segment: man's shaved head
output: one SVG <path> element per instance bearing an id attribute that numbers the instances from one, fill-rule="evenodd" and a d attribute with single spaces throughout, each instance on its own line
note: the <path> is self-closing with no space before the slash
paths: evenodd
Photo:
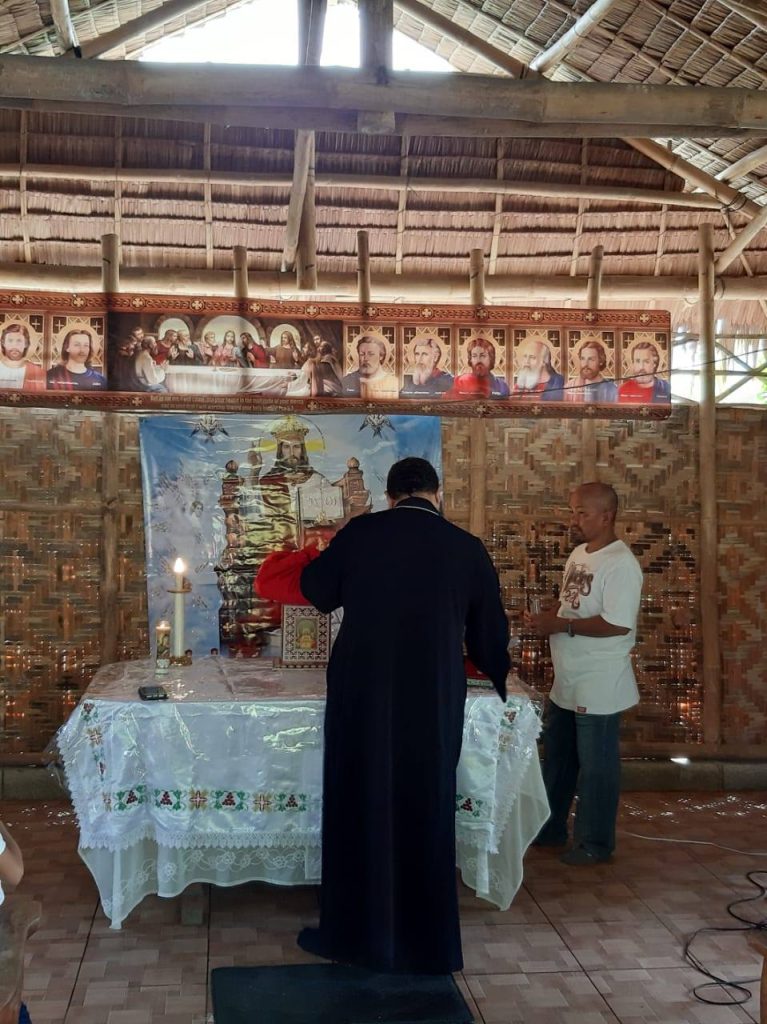
<path id="1" fill-rule="evenodd" d="M 581 485 L 575 490 L 580 500 L 604 512 L 608 512 L 613 520 L 616 517 L 619 503 L 617 494 L 612 486 L 601 482 L 589 482 Z"/>

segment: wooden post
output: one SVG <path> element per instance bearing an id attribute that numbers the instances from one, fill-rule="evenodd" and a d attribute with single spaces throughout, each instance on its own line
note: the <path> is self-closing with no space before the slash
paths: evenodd
<path id="1" fill-rule="evenodd" d="M 482 248 L 476 248 L 471 250 L 470 255 L 470 300 L 473 306 L 477 307 L 481 307 L 485 305 L 485 285 L 484 252 Z"/>
<path id="2" fill-rule="evenodd" d="M 358 265 L 358 301 L 363 308 L 369 306 L 371 301 L 371 285 L 369 251 L 369 239 L 368 232 L 360 229 L 357 233 Z"/>
<path id="3" fill-rule="evenodd" d="M 234 281 L 234 294 L 236 299 L 241 300 L 247 300 L 249 296 L 248 267 L 248 259 L 246 246 L 234 246 L 233 251 Z"/>
<path id="4" fill-rule="evenodd" d="M 58 40 L 63 53 L 72 53 L 80 57 L 81 52 L 79 48 L 77 34 L 72 21 L 68 0 L 50 0 L 50 8 Z"/>
<path id="5" fill-rule="evenodd" d="M 316 224 L 315 187 L 315 135 L 311 133 L 310 147 L 311 153 L 306 178 L 296 254 L 296 282 L 299 290 L 317 291 Z"/>
<path id="6" fill-rule="evenodd" d="M 702 352 L 701 393 L 699 408 L 700 552 L 700 625 L 702 641 L 703 715 L 703 738 L 706 743 L 721 743 L 721 711 L 722 689 L 719 634 L 718 585 L 718 529 L 716 479 L 715 328 L 714 296 L 715 292 L 715 271 L 712 224 L 699 224 L 699 282 L 700 344 Z"/>
<path id="7" fill-rule="evenodd" d="M 484 541 L 487 525 L 487 430 L 485 422 L 480 418 L 470 420 L 470 454 L 471 458 L 470 473 L 470 513 L 469 530 Z M 485 287 L 484 250 L 476 247 L 470 251 L 470 302 L 476 309 L 485 305 Z"/>
<path id="8" fill-rule="evenodd" d="M 360 67 L 373 72 L 379 85 L 385 87 L 388 83 L 388 74 L 392 68 L 393 18 L 393 0 L 358 0 L 360 38 Z M 386 134 L 393 133 L 395 129 L 395 116 L 393 111 L 360 111 L 357 116 L 357 129 L 362 134 Z"/>
<path id="9" fill-rule="evenodd" d="M 392 67 L 393 11 L 393 0 L 359 0 L 360 46 L 360 67 L 378 72 L 381 68 L 388 72 Z"/>
<path id="10" fill-rule="evenodd" d="M 317 291 L 315 180 L 315 133 L 296 132 L 295 149 L 306 147 L 307 159 L 305 173 L 300 165 L 294 170 L 293 189 L 295 197 L 291 193 L 291 206 L 298 208 L 299 218 L 294 259 L 297 289 L 305 291 Z M 298 64 L 306 66 L 318 66 L 321 60 L 327 0 L 299 0 L 299 43 Z"/>
<path id="11" fill-rule="evenodd" d="M 587 291 L 587 307 L 594 310 L 599 308 L 601 296 L 602 268 L 604 249 L 600 244 L 592 249 L 589 266 L 588 284 Z"/>
<path id="12" fill-rule="evenodd" d="M 118 581 L 117 576 L 118 554 L 119 444 L 119 422 L 117 413 L 107 411 L 104 415 L 104 426 L 102 442 L 102 500 L 103 520 L 100 594 L 101 640 L 101 665 L 108 664 L 117 660 L 118 644 Z M 109 314 L 111 296 L 119 292 L 119 239 L 115 233 L 102 236 L 102 289 L 105 295 L 107 312 Z"/>
<path id="13" fill-rule="evenodd" d="M 485 420 L 479 418 L 472 418 L 470 422 L 470 490 L 469 531 L 484 541 L 487 524 L 487 433 Z"/>
<path id="14" fill-rule="evenodd" d="M 297 250 L 299 242 L 299 234 L 310 167 L 314 162 L 314 132 L 299 130 L 295 134 L 293 182 L 289 202 L 285 232 L 282 266 L 283 270 L 291 270 L 295 268 Z"/>
<path id="15" fill-rule="evenodd" d="M 116 234 L 106 234 L 101 238 L 102 258 L 102 289 L 106 295 L 116 294 L 120 289 L 120 270 L 119 266 L 120 256 L 120 248 L 119 239 Z"/>
<path id="16" fill-rule="evenodd" d="M 596 422 L 592 419 L 582 418 L 581 423 L 582 453 L 582 478 L 584 482 L 598 481 Z M 601 245 L 593 248 L 590 256 L 587 295 L 587 305 L 589 309 L 597 309 L 600 304 L 601 294 L 602 266 L 604 249 Z"/>

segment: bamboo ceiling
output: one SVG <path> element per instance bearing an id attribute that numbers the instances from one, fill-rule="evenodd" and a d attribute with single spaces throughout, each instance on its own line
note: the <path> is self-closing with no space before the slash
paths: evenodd
<path id="1" fill-rule="evenodd" d="M 697 225 L 712 222 L 717 253 L 752 219 L 734 208 L 684 208 L 673 203 L 566 194 L 584 185 L 681 194 L 693 186 L 618 139 L 457 138 L 317 132 L 316 137 L 317 261 L 320 293 L 323 273 L 353 273 L 357 268 L 356 231 L 369 230 L 373 290 L 376 274 L 468 274 L 468 250 L 484 249 L 488 274 L 585 275 L 592 247 L 604 245 L 604 275 L 694 275 L 697 271 Z M 278 271 L 283 257 L 293 161 L 293 131 L 0 108 L 0 263 L 94 266 L 101 262 L 100 237 L 112 231 L 120 235 L 124 266 L 230 269 L 234 245 L 247 247 L 251 271 Z M 556 81 L 728 86 L 762 90 L 767 78 L 767 17 L 753 0 L 616 0 L 546 75 Z M 443 56 L 461 72 L 504 75 L 498 65 L 428 23 L 429 9 L 526 66 L 563 35 L 593 5 L 591 0 L 421 0 L 404 0 L 394 11 L 395 28 Z M 728 183 L 759 206 L 767 201 L 767 151 L 764 138 L 657 140 L 693 165 Z M 51 57 L 61 53 L 48 2 L 17 0 L 0 14 L 0 52 Z M 160 5 L 148 0 L 69 0 L 72 23 L 82 46 Z M 107 53 L 106 59 L 130 58 L 162 35 L 218 14 L 235 3 L 211 0 Z M 563 195 L 503 195 L 459 188 L 464 178 L 561 185 Z M 726 272 L 728 276 L 767 274 L 767 232 L 762 230 Z M 718 310 L 735 327 L 765 323 L 762 303 L 727 301 Z M 364 178 L 453 179 L 457 185 L 432 190 L 365 187 Z M 666 303 L 677 323 L 694 327 L 696 313 L 686 302 Z M 232 171 L 244 174 L 245 180 L 225 179 Z M 364 176 L 350 187 L 342 178 Z M 247 181 L 253 175 L 269 176 L 267 181 Z"/>

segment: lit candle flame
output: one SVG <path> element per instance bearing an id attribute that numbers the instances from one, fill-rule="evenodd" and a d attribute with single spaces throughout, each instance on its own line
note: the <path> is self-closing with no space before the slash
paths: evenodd
<path id="1" fill-rule="evenodd" d="M 174 563 L 173 568 L 174 573 L 179 574 L 183 574 L 186 568 L 184 561 L 179 557 L 178 557 Z"/>

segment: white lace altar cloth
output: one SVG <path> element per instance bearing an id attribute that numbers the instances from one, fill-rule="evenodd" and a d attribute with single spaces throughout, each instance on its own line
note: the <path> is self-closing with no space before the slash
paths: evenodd
<path id="1" fill-rule="evenodd" d="M 156 679 L 151 661 L 119 663 L 100 669 L 75 711 L 56 737 L 80 828 L 80 852 L 96 881 L 104 911 L 115 928 L 148 893 L 174 897 L 194 881 L 228 885 L 257 880 L 290 886 L 320 881 L 322 746 L 324 671 L 277 669 L 265 663 L 210 657 Z M 535 747 L 540 722 L 527 696 L 512 693 L 504 706 L 491 691 L 471 691 L 467 697 L 462 755 L 458 766 L 456 813 L 458 864 L 467 885 L 504 910 L 521 884 L 523 853 L 549 814 Z M 170 699 L 144 703 L 137 698 L 138 686 L 162 682 Z"/>

